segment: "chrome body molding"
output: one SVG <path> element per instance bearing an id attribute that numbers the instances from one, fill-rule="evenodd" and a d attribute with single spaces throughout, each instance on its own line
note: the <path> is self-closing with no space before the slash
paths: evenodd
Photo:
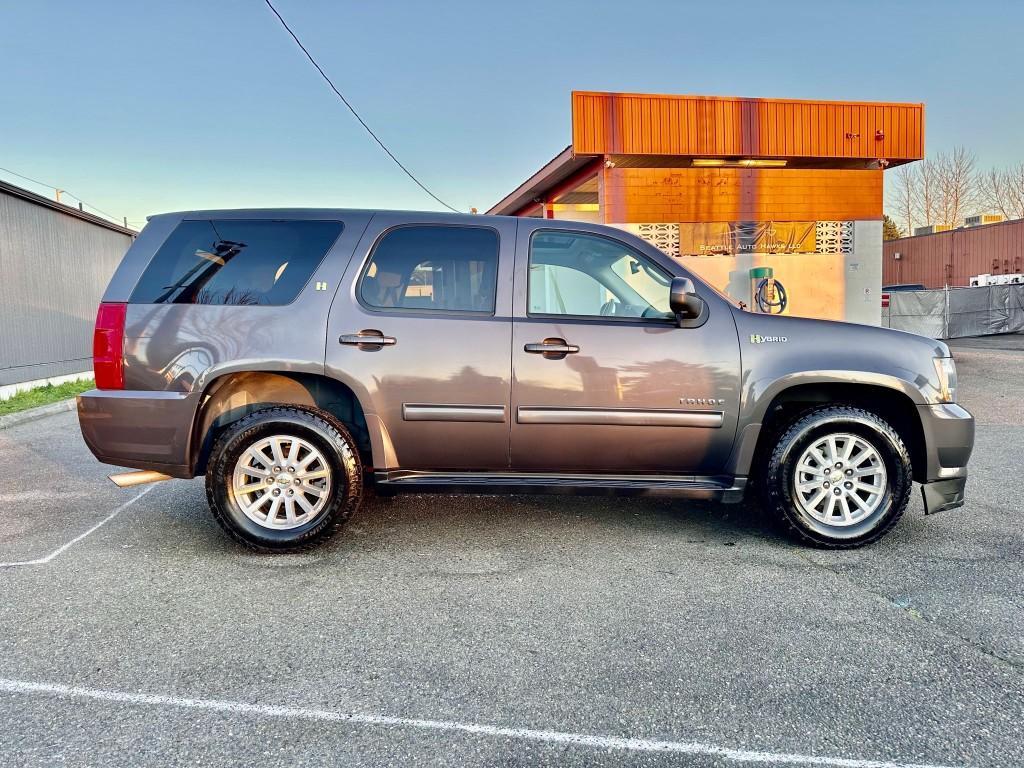
<path id="1" fill-rule="evenodd" d="M 502 423 L 506 421 L 505 407 L 500 405 L 471 405 L 449 404 L 404 403 L 402 407 L 403 421 L 462 422 L 477 422 Z"/>
<path id="2" fill-rule="evenodd" d="M 521 424 L 558 424 L 630 426 L 663 426 L 720 428 L 723 424 L 724 415 L 722 411 L 662 409 L 564 407 L 530 406 L 520 406 L 517 410 L 517 422 Z"/>

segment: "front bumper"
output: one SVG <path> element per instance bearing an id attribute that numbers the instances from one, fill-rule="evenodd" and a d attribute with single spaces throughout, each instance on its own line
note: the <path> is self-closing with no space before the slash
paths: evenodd
<path id="1" fill-rule="evenodd" d="M 78 396 L 77 402 L 80 427 L 86 444 L 98 460 L 104 463 L 133 468 L 153 470 L 175 477 L 184 478 L 193 476 L 189 464 L 191 427 L 196 410 L 197 397 L 191 395 L 169 392 L 120 390 L 90 390 Z"/>
<path id="2" fill-rule="evenodd" d="M 919 407 L 925 443 L 926 466 L 922 484 L 922 494 L 926 515 L 963 506 L 967 476 L 967 465 L 973 449 L 975 428 L 973 416 L 964 408 L 956 404 L 934 404 Z"/>
<path id="3" fill-rule="evenodd" d="M 925 514 L 932 514 L 957 508 L 963 506 L 965 497 L 966 471 L 963 476 L 922 484 L 921 488 Z"/>

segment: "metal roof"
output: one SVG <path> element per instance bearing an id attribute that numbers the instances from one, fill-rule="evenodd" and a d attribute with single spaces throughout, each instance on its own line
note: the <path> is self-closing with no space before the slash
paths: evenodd
<path id="1" fill-rule="evenodd" d="M 571 147 L 567 147 L 517 188 L 490 208 L 486 213 L 490 214 L 509 215 L 513 214 L 582 168 L 588 163 L 594 160 L 595 155 L 575 155 Z"/>
<path id="2" fill-rule="evenodd" d="M 844 168 L 891 167 L 924 157 L 924 104 L 915 103 L 864 102 L 619 93 L 573 91 L 572 96 L 572 144 L 490 209 L 488 213 L 513 214 L 539 199 L 593 159 L 605 156 L 619 167 L 688 167 L 696 157 L 786 159 L 788 168 Z"/>
<path id="3" fill-rule="evenodd" d="M 63 204 L 20 187 L 0 180 L 0 192 L 59 212 L 120 233 L 134 237 L 139 233 L 129 228 L 124 227 L 99 216 L 87 212 L 75 207 Z"/>

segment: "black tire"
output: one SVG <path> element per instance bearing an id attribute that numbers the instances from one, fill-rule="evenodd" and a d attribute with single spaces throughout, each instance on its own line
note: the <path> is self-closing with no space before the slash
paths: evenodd
<path id="1" fill-rule="evenodd" d="M 362 491 L 362 468 L 356 444 L 347 429 L 329 414 L 310 408 L 290 406 L 275 406 L 258 410 L 230 425 L 219 435 L 212 449 L 206 476 L 206 488 L 209 505 L 217 522 L 235 540 L 251 549 L 267 552 L 284 552 L 308 549 L 329 537 L 352 515 L 360 503 Z M 236 463 L 248 448 L 273 435 L 291 435 L 307 442 L 318 450 L 330 469 L 331 484 L 326 503 L 309 521 L 292 528 L 272 529 L 251 519 L 235 499 L 232 484 Z"/>
<path id="2" fill-rule="evenodd" d="M 912 487 L 912 471 L 909 452 L 897 432 L 883 419 L 876 414 L 857 407 L 836 405 L 819 407 L 800 414 L 795 420 L 780 429 L 760 479 L 760 490 L 764 507 L 783 521 L 791 534 L 801 541 L 821 548 L 838 549 L 852 549 L 878 540 L 898 522 L 908 504 Z M 885 488 L 876 507 L 855 524 L 829 524 L 815 518 L 798 502 L 795 492 L 797 463 L 808 448 L 831 434 L 850 434 L 867 442 L 877 453 L 885 470 Z M 841 494 L 833 480 L 831 491 Z M 846 477 L 839 479 L 845 485 Z"/>

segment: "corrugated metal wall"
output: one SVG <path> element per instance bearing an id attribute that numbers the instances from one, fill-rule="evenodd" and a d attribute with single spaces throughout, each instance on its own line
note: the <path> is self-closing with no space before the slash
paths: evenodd
<path id="1" fill-rule="evenodd" d="M 1024 219 L 961 229 L 928 235 L 891 240 L 884 242 L 883 279 L 884 284 L 919 283 L 928 288 L 943 288 L 946 284 L 957 287 L 969 286 L 970 277 L 981 274 L 1009 274 L 1024 273 Z M 895 259 L 895 253 L 900 253 L 900 260 Z"/>
<path id="2" fill-rule="evenodd" d="M 91 370 L 92 331 L 97 306 L 111 276 L 132 241 L 129 235 L 27 200 L 0 190 L 0 386 Z"/>
<path id="3" fill-rule="evenodd" d="M 895 163 L 923 158 L 924 109 L 922 104 L 866 103 L 582 92 L 573 92 L 573 151 L 578 154 L 617 154 L 807 158 L 886 159 Z"/>

